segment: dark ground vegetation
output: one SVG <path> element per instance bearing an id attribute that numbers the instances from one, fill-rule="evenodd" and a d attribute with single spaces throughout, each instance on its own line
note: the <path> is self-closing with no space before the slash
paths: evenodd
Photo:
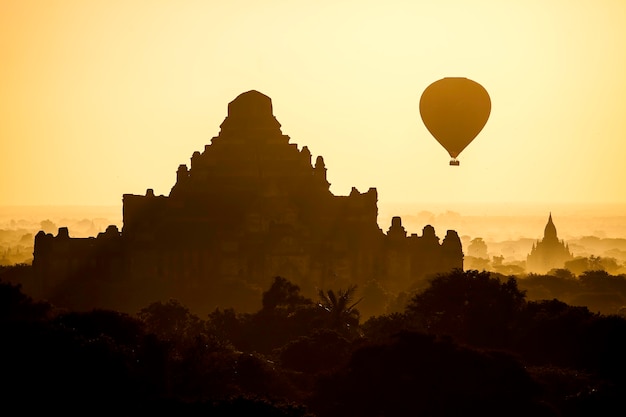
<path id="1" fill-rule="evenodd" d="M 27 297 L 16 284 L 0 283 L 0 398 L 3 410 L 17 410 L 14 414 L 29 415 L 44 411 L 63 415 L 292 416 L 447 416 L 470 415 L 493 416 L 586 416 L 623 415 L 626 411 L 626 320 L 618 315 L 604 315 L 554 299 L 530 301 L 516 279 L 486 272 L 457 270 L 434 278 L 428 287 L 409 297 L 404 310 L 360 320 L 358 288 L 323 290 L 315 300 L 302 296 L 298 286 L 279 276 L 262 295 L 261 308 L 253 313 L 240 313 L 232 309 L 217 309 L 206 317 L 196 316 L 176 300 L 154 302 L 132 315 L 110 310 L 70 311 Z M 576 284 L 605 290 L 609 285 L 621 285 L 623 278 L 588 274 Z M 541 282 L 544 287 L 573 285 L 566 276 Z M 530 289 L 538 283 L 526 282 L 525 287 Z"/>

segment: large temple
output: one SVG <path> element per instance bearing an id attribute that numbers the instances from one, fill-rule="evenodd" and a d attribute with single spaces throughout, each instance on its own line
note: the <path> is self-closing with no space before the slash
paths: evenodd
<path id="1" fill-rule="evenodd" d="M 544 230 L 544 236 L 542 240 L 533 245 L 531 251 L 527 257 L 527 271 L 533 273 L 546 273 L 552 269 L 564 268 L 565 262 L 574 259 L 567 244 L 563 241 L 558 239 L 557 232 L 550 213 L 547 223 Z"/>
<path id="2" fill-rule="evenodd" d="M 455 231 L 449 230 L 441 242 L 430 225 L 423 228 L 422 235 L 407 234 L 399 217 L 394 217 L 386 234 L 378 226 L 377 190 L 373 187 L 362 193 L 354 187 L 348 196 L 335 196 L 330 190 L 323 158 L 318 155 L 313 164 L 310 150 L 292 143 L 273 114 L 271 99 L 256 91 L 247 91 L 231 102 L 219 133 L 202 152 L 194 152 L 189 165 L 179 165 L 176 174 L 176 182 L 168 196 L 156 195 L 149 188 L 145 195 L 124 194 L 123 199 L 123 228 L 121 232 L 113 225 L 96 237 L 83 239 L 71 238 L 66 228 L 61 228 L 56 236 L 39 232 L 35 239 L 33 268 L 40 283 L 41 296 L 54 299 L 73 287 L 84 287 L 96 306 L 132 310 L 156 299 L 176 298 L 198 312 L 220 307 L 239 306 L 249 291 L 268 287 L 274 276 L 282 276 L 299 285 L 305 294 L 312 295 L 316 289 L 342 288 L 375 280 L 390 291 L 402 291 L 437 273 L 463 267 L 463 254 L 460 239 Z"/>

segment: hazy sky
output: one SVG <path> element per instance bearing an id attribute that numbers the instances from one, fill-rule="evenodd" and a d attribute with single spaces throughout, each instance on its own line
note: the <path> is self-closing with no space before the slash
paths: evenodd
<path id="1" fill-rule="evenodd" d="M 622 0 L 424 1 L 274 1 L 0 0 L 0 205 L 63 204 L 121 204 L 122 193 L 144 194 L 147 187 L 167 196 L 175 181 L 176 169 L 218 134 L 230 100 L 252 88 L 272 97 L 275 115 L 293 144 L 307 145 L 314 156 L 324 155 L 333 193 L 345 196 L 353 185 L 361 191 L 377 186 L 380 202 L 484 203 L 626 203 L 626 2 Z M 449 76 L 468 77 L 484 85 L 492 99 L 492 115 L 480 135 L 460 156 L 461 166 L 451 168 L 447 152 L 432 138 L 419 117 L 419 97 L 431 82 Z"/>

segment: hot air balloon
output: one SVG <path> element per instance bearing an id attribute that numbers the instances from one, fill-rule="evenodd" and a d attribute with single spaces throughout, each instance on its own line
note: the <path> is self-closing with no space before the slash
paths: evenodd
<path id="1" fill-rule="evenodd" d="M 478 83 L 467 78 L 452 77 L 440 79 L 429 85 L 422 94 L 419 106 L 421 117 L 428 130 L 435 138 L 448 152 L 452 159 L 449 164 L 459 166 L 458 156 L 474 139 L 483 128 L 489 118 L 491 107 L 491 100 L 486 90 Z"/>

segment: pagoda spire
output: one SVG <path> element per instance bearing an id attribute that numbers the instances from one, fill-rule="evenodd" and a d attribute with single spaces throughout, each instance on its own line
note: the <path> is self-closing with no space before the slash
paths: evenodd
<path id="1" fill-rule="evenodd" d="M 552 219 L 551 212 L 550 212 L 548 221 L 545 227 L 544 232 L 544 240 L 556 240 L 558 241 L 557 235 L 557 231 Z"/>

